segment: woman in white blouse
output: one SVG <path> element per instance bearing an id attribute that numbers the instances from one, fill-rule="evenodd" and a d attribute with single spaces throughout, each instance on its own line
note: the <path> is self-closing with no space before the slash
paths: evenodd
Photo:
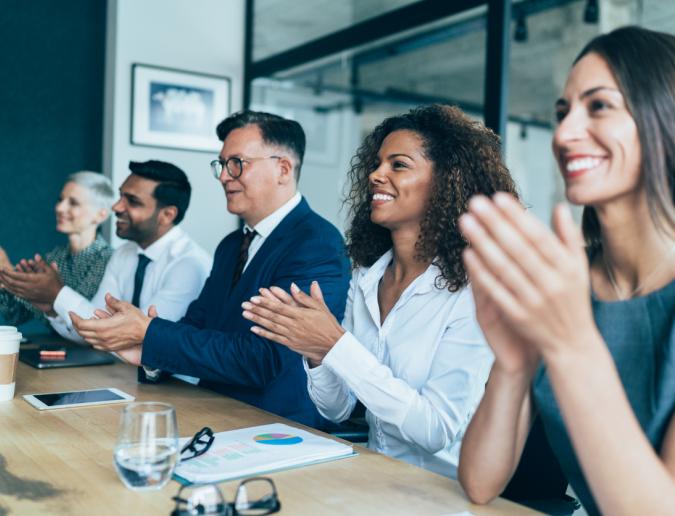
<path id="1" fill-rule="evenodd" d="M 245 317 L 253 322 L 252 332 L 294 349 L 306 358 L 309 393 L 322 415 L 336 423 L 348 419 L 358 399 L 364 404 L 369 428 L 369 447 L 385 454 L 454 478 L 462 435 L 482 395 L 493 358 L 475 319 L 474 304 L 461 258 L 466 243 L 458 230 L 458 218 L 466 211 L 469 198 L 479 193 L 490 196 L 498 190 L 515 194 L 515 186 L 502 161 L 498 137 L 454 107 L 432 105 L 384 120 L 365 140 L 352 161 L 350 194 L 351 224 L 348 234 L 348 251 L 355 265 L 344 319 L 341 326 L 324 305 L 318 283 L 312 284 L 310 297 L 293 285 L 289 294 L 273 286 L 243 305 Z"/>

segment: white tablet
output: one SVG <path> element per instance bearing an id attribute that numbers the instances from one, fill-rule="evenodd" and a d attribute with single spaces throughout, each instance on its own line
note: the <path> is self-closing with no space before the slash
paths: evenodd
<path id="1" fill-rule="evenodd" d="M 25 395 L 22 397 L 30 404 L 40 410 L 45 410 L 115 403 L 123 403 L 133 401 L 134 397 L 116 388 L 104 388 L 102 389 L 64 392 L 48 393 Z"/>

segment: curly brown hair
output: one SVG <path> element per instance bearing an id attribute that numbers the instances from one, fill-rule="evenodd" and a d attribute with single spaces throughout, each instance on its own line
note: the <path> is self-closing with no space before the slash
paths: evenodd
<path id="1" fill-rule="evenodd" d="M 428 208 L 420 224 L 420 232 L 416 245 L 416 260 L 431 261 L 442 271 L 436 279 L 436 286 L 454 292 L 464 287 L 468 281 L 461 255 L 467 244 L 458 227 L 459 216 L 467 210 L 468 200 L 477 193 L 489 196 L 500 190 L 518 196 L 515 184 L 502 159 L 499 137 L 479 122 L 473 120 L 456 107 L 435 104 L 416 108 L 407 113 L 387 118 L 367 136 L 351 161 L 349 175 L 351 186 L 345 201 L 349 208 L 351 222 L 347 235 L 347 247 L 354 266 L 370 266 L 392 246 L 390 230 L 371 222 L 371 196 L 368 176 L 378 167 L 378 152 L 385 138 L 394 131 L 405 130 L 414 132 L 423 141 L 423 155 L 432 163 L 433 177 Z"/>

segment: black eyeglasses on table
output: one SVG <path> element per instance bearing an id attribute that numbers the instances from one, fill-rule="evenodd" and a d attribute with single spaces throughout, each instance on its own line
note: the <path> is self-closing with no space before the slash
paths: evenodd
<path id="1" fill-rule="evenodd" d="M 234 502 L 227 503 L 220 490 L 216 484 L 207 484 L 182 486 L 177 495 L 172 498 L 177 503 L 171 516 L 195 516 L 200 515 L 217 516 L 262 516 L 278 512 L 281 506 L 275 486 L 272 480 L 266 477 L 254 477 L 243 481 L 238 486 Z"/>
<path id="2" fill-rule="evenodd" d="M 180 460 L 183 462 L 199 456 L 205 453 L 210 448 L 214 441 L 215 437 L 212 429 L 208 427 L 204 427 L 196 433 L 190 441 L 183 446 L 180 453 Z"/>

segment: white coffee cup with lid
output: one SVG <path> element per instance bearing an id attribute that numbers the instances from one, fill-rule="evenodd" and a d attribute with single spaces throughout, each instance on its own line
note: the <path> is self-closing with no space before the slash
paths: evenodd
<path id="1" fill-rule="evenodd" d="M 20 343 L 22 336 L 20 332 L 14 327 L 8 326 L 0 326 L 0 401 L 8 401 L 13 399 L 15 390 L 16 369 L 18 358 Z"/>

